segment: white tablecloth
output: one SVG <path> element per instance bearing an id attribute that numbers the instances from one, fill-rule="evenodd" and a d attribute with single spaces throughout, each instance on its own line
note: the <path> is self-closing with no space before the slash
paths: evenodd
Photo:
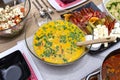
<path id="1" fill-rule="evenodd" d="M 110 52 L 114 50 L 119 48 L 120 44 L 120 42 L 116 44 L 116 45 L 101 53 L 94 55 L 90 55 L 89 53 L 87 54 L 82 58 L 76 62 L 72 64 L 65 66 L 57 67 L 59 66 L 52 66 L 44 63 L 39 60 L 30 53 L 26 46 L 24 41 L 22 41 L 18 43 L 19 47 L 20 45 L 23 52 L 24 50 L 24 54 L 27 51 L 32 57 L 32 58 L 35 63 L 35 64 L 38 68 L 40 72 L 41 73 L 44 80 L 80 80 L 87 75 L 92 72 L 96 69 L 100 67 L 101 66 L 104 59 Z"/>

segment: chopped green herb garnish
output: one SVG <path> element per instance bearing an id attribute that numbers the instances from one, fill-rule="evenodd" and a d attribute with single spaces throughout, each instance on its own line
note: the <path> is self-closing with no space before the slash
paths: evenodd
<path id="1" fill-rule="evenodd" d="M 66 43 L 66 37 L 67 36 L 63 35 L 61 36 L 60 37 L 60 42 L 62 43 Z"/>
<path id="2" fill-rule="evenodd" d="M 34 45 L 36 46 L 41 46 L 42 42 L 39 42 Z"/>
<path id="3" fill-rule="evenodd" d="M 59 46 L 56 46 L 56 51 L 59 51 Z"/>
<path id="4" fill-rule="evenodd" d="M 37 35 L 36 38 L 36 40 L 39 40 L 40 39 Z"/>
<path id="5" fill-rule="evenodd" d="M 67 59 L 63 58 L 63 60 L 66 64 L 68 62 Z"/>
<path id="6" fill-rule="evenodd" d="M 52 46 L 52 42 L 48 41 L 46 41 L 45 47 L 47 48 Z"/>
<path id="7" fill-rule="evenodd" d="M 62 27 L 64 30 L 67 29 L 67 28 L 64 24 Z"/>
<path id="8" fill-rule="evenodd" d="M 60 53 L 58 56 L 61 57 L 62 57 Z"/>

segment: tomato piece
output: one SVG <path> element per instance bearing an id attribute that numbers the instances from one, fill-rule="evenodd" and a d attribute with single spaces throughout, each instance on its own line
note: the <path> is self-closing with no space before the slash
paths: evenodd
<path id="1" fill-rule="evenodd" d="M 26 9 L 22 8 L 19 10 L 23 13 L 26 11 L 24 10 Z"/>

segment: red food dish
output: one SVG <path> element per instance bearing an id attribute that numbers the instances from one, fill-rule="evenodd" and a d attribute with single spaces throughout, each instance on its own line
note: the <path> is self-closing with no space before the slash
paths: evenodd
<path id="1" fill-rule="evenodd" d="M 66 4 L 76 1 L 77 0 L 59 0 Z"/>
<path id="2" fill-rule="evenodd" d="M 82 3 L 82 0 L 56 0 L 57 4 L 59 4 L 60 7 L 65 8 L 73 5 L 81 1 Z"/>
<path id="3" fill-rule="evenodd" d="M 117 54 L 110 57 L 104 61 L 102 68 L 102 80 L 120 80 L 120 52 L 116 52 Z"/>

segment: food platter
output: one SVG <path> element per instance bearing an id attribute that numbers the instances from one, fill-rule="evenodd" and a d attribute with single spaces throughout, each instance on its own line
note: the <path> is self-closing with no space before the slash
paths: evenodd
<path id="1" fill-rule="evenodd" d="M 104 25 L 108 27 L 108 34 L 109 36 L 112 32 L 112 29 L 115 29 L 113 27 L 115 26 L 116 20 L 110 17 L 112 16 L 108 15 L 107 14 L 106 12 L 102 12 L 93 2 L 90 2 L 86 4 L 70 12 L 65 13 L 61 15 L 61 18 L 65 20 L 69 20 L 69 21 L 74 23 L 75 24 L 79 27 L 82 28 L 80 27 L 85 26 L 80 24 L 83 24 L 83 22 L 79 22 L 82 21 L 79 19 L 84 18 L 82 20 L 86 19 L 84 20 L 86 21 L 85 23 L 88 23 L 84 25 L 86 26 L 87 24 L 88 26 L 90 19 L 92 18 L 86 18 L 86 16 L 89 17 L 89 14 L 93 13 L 92 16 L 93 17 L 95 17 L 93 20 L 93 21 L 97 19 L 96 17 L 97 17 L 101 18 L 101 16 L 103 20 L 104 19 L 103 21 L 106 21 L 104 22 L 102 22 L 102 24 L 100 23 L 101 24 L 97 23 L 97 26 L 98 24 L 99 26 L 102 25 Z M 106 46 L 103 44 L 101 44 L 100 48 L 96 50 L 93 50 L 91 47 L 91 51 L 90 49 L 89 53 L 94 54 L 99 53 L 106 50 L 107 49 L 113 46 L 120 41 L 120 40 L 118 37 L 117 40 L 114 42 L 107 43 L 107 46 Z M 86 34 L 90 34 L 94 36 L 92 37 L 95 38 L 94 34 L 95 35 L 96 34 L 94 28 L 91 26 L 90 28 L 89 26 L 89 30 L 87 27 L 87 29 L 90 31 L 90 29 L 92 27 L 92 31 L 90 32 L 89 32 L 87 31 Z M 76 13 L 80 15 L 82 14 L 83 17 L 78 17 L 80 16 L 76 15 Z M 87 30 L 84 30 L 86 28 L 84 27 L 83 28 L 84 32 L 85 31 Z M 71 14 L 73 18 L 74 17 L 75 18 L 71 19 Z M 107 21 L 109 24 L 109 25 L 106 23 Z M 102 34 L 102 30 L 101 33 L 99 34 Z M 86 20 L 89 20 L 89 21 L 87 21 Z M 98 32 L 100 32 L 99 30 Z M 87 15 L 84 15 L 85 14 Z"/>

